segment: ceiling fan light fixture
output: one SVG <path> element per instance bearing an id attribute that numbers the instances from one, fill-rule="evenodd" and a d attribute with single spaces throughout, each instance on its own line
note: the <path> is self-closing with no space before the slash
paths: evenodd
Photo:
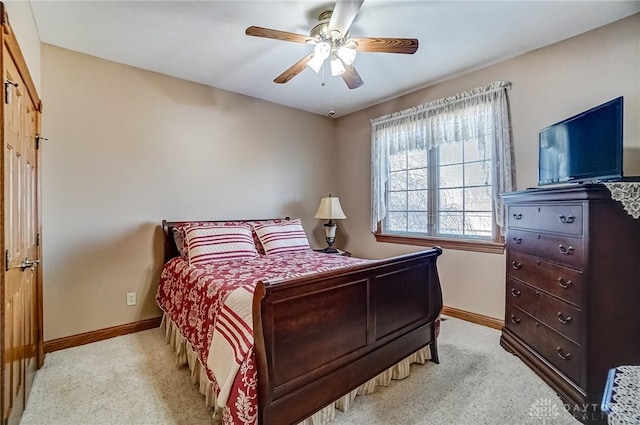
<path id="1" fill-rule="evenodd" d="M 314 48 L 314 57 L 318 57 L 321 61 L 329 57 L 331 50 L 331 44 L 326 41 L 319 41 Z"/>
<path id="2" fill-rule="evenodd" d="M 347 46 L 343 45 L 344 46 L 340 46 L 337 50 L 337 54 L 340 59 L 347 65 L 351 65 L 355 61 L 356 55 L 356 50 Z"/>
<path id="3" fill-rule="evenodd" d="M 310 60 L 307 62 L 307 66 L 318 74 L 326 58 L 330 57 L 331 50 L 331 46 L 328 42 L 323 40 L 317 43 L 314 48 L 314 53 Z"/>
<path id="4" fill-rule="evenodd" d="M 325 60 L 325 59 L 315 54 L 311 57 L 311 59 L 307 62 L 307 66 L 313 70 L 314 72 L 319 73 L 320 70 Z"/>
<path id="5" fill-rule="evenodd" d="M 344 65 L 339 57 L 334 54 L 333 56 L 332 54 L 331 65 L 331 70 L 332 76 L 337 76 L 341 75 L 345 72 L 345 68 Z"/>

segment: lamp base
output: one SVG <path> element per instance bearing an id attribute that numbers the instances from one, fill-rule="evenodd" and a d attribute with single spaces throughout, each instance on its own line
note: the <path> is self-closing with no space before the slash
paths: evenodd
<path id="1" fill-rule="evenodd" d="M 331 246 L 329 246 L 325 248 L 319 251 L 319 252 L 326 253 L 335 254 L 340 252 L 339 250 Z"/>
<path id="2" fill-rule="evenodd" d="M 330 218 L 329 222 L 324 224 L 325 230 L 325 239 L 328 246 L 321 252 L 328 253 L 338 253 L 337 249 L 332 246 L 335 241 L 335 237 L 337 225 Z"/>

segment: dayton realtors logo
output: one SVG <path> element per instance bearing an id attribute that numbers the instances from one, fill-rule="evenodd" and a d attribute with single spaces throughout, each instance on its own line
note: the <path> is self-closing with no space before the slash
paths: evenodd
<path id="1" fill-rule="evenodd" d="M 534 420 L 536 424 L 547 425 L 555 424 L 560 417 L 563 409 L 581 422 L 596 421 L 606 421 L 606 417 L 599 409 L 598 404 L 573 404 L 575 405 L 557 403 L 557 401 L 545 398 L 541 398 L 532 403 L 528 410 L 528 415 Z"/>
<path id="2" fill-rule="evenodd" d="M 529 407 L 528 412 L 530 417 L 537 420 L 537 423 L 544 425 L 549 425 L 553 423 L 560 415 L 560 409 L 556 403 L 549 399 L 543 398 L 537 400 Z"/>

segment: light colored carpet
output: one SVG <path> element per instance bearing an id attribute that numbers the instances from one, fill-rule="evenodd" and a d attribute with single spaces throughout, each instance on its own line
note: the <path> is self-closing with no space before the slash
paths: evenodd
<path id="1" fill-rule="evenodd" d="M 389 387 L 381 388 L 372 395 L 357 397 L 353 407 L 348 413 L 337 412 L 334 425 L 435 425 L 526 424 L 575 425 L 579 423 L 563 409 L 562 404 L 553 391 L 518 359 L 499 347 L 499 331 L 451 318 L 443 322 L 439 342 L 440 364 L 413 365 L 408 379 L 393 382 Z M 154 329 L 48 354 L 42 369 L 38 372 L 21 425 L 93 424 L 98 425 L 152 424 L 173 425 L 212 425 L 211 410 L 205 407 L 204 399 L 190 381 L 188 369 L 176 367 L 174 354 L 166 344 L 161 330 Z"/>

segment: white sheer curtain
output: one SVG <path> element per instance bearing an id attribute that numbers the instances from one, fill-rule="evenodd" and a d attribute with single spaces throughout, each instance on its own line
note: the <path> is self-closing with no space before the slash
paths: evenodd
<path id="1" fill-rule="evenodd" d="M 410 149 L 431 149 L 443 144 L 469 138 L 476 138 L 482 147 L 490 143 L 493 149 L 492 195 L 497 223 L 502 231 L 504 227 L 504 206 L 499 194 L 515 189 L 515 164 L 506 90 L 511 87 L 511 83 L 499 81 L 485 87 L 481 87 L 450 97 L 429 102 L 422 105 L 377 118 L 372 121 L 372 231 L 376 232 L 378 222 L 385 218 L 387 212 L 385 191 L 387 186 L 389 156 L 396 151 Z M 476 113 L 468 113 L 471 108 Z"/>

